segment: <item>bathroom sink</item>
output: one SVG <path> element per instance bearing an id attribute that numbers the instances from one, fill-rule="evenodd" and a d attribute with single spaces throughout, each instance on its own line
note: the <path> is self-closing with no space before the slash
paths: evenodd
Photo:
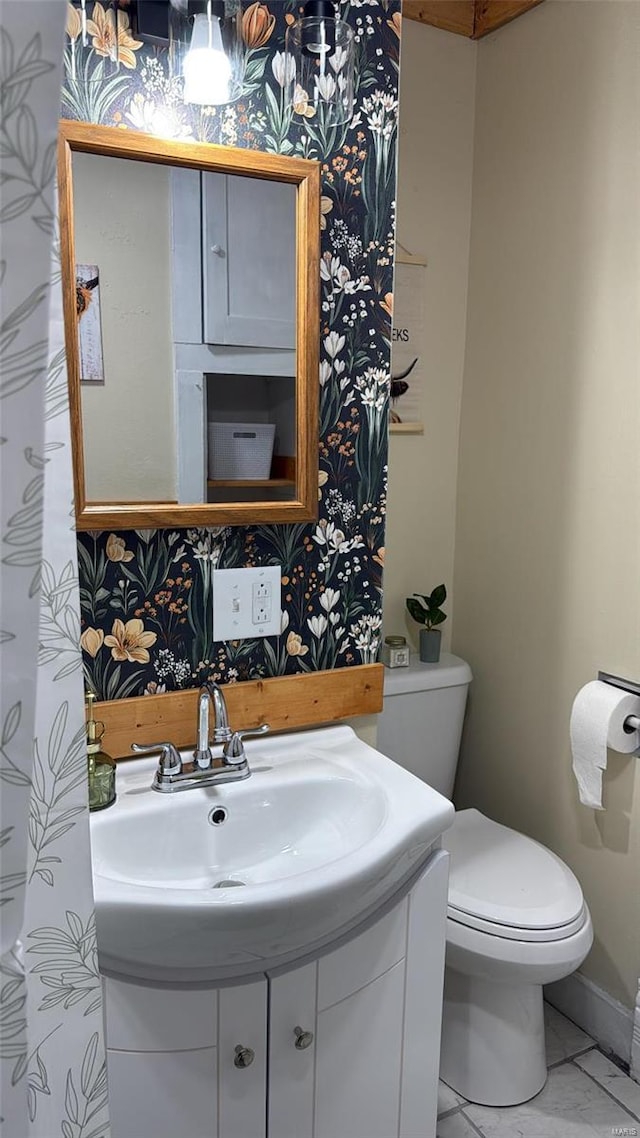
<path id="1" fill-rule="evenodd" d="M 430 847 L 453 821 L 453 808 L 447 800 L 363 742 L 347 727 L 334 727 L 253 741 L 246 747 L 252 772 L 249 780 L 163 795 L 149 789 L 157 761 L 154 757 L 118 765 L 116 805 L 91 816 L 91 841 L 100 966 L 106 973 L 169 983 L 207 983 L 259 973 L 318 951 L 358 925 L 413 879 L 430 855 Z"/>

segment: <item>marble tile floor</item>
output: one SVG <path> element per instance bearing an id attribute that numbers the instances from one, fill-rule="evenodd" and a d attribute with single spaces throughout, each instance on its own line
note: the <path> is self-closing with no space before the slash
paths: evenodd
<path id="1" fill-rule="evenodd" d="M 589 1036 L 549 1005 L 545 1005 L 545 1019 L 549 1076 L 545 1087 L 535 1098 L 519 1106 L 504 1108 L 485 1107 L 469 1103 L 441 1081 L 439 1089 L 437 1138 L 615 1138 L 640 1138 L 640 1086 L 604 1055 Z"/>

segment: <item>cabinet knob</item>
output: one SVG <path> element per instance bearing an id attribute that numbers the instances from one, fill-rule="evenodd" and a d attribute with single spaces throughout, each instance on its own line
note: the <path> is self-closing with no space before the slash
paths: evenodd
<path id="1" fill-rule="evenodd" d="M 251 1066 L 255 1058 L 255 1053 L 253 1049 L 240 1045 L 235 1046 L 234 1059 L 234 1067 L 241 1069 Z"/>
<path id="2" fill-rule="evenodd" d="M 314 1037 L 312 1032 L 303 1030 L 299 1025 L 294 1028 L 295 1044 L 296 1049 L 301 1050 L 307 1049 L 313 1042 Z"/>

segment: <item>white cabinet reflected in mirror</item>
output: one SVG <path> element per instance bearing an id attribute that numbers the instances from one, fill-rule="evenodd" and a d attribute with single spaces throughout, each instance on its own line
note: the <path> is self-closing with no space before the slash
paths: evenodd
<path id="1" fill-rule="evenodd" d="M 208 145 L 168 143 L 116 129 L 62 122 L 60 147 L 61 239 L 78 529 L 310 520 L 317 511 L 319 169 L 316 163 Z"/>

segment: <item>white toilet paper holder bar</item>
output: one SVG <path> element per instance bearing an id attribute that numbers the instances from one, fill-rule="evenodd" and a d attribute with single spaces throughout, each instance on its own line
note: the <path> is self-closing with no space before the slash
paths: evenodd
<path id="1" fill-rule="evenodd" d="M 640 684 L 599 670 L 597 677 L 599 681 L 604 682 L 621 689 L 629 692 L 640 697 Z M 632 733 L 637 730 L 640 730 L 640 716 L 628 715 L 624 722 L 623 728 L 625 732 Z"/>

